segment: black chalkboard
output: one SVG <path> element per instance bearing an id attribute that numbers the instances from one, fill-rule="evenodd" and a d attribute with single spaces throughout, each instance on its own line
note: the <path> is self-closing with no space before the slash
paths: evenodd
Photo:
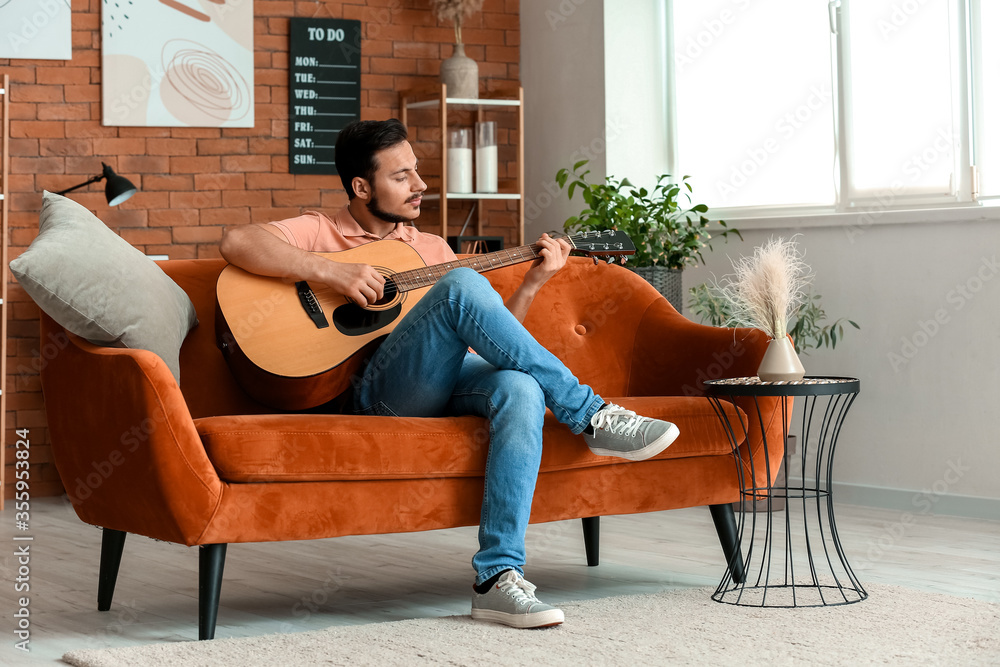
<path id="1" fill-rule="evenodd" d="M 295 174 L 338 174 L 334 162 L 334 146 L 339 132 L 344 126 L 360 117 L 360 90 L 361 24 L 358 20 L 291 18 L 290 23 L 289 101 L 289 172 Z"/>

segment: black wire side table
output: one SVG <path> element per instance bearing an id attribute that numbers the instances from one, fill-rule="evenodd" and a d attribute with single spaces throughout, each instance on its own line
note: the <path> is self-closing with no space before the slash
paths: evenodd
<path id="1" fill-rule="evenodd" d="M 859 379 L 843 377 L 807 377 L 795 382 L 763 382 L 755 376 L 704 382 L 706 392 L 730 439 L 741 485 L 741 497 L 737 536 L 739 547 L 732 560 L 745 553 L 742 581 L 735 581 L 730 566 L 712 597 L 717 602 L 745 606 L 768 607 L 814 607 L 853 604 L 869 597 L 852 570 L 841 545 L 835 521 L 832 490 L 833 464 L 837 442 L 844 420 L 860 389 Z M 753 407 L 746 411 L 746 419 L 759 422 L 764 453 L 767 449 L 766 430 L 759 397 L 778 397 L 784 442 L 782 461 L 787 448 L 791 397 L 803 397 L 799 455 L 788 461 L 784 482 L 773 488 L 770 482 L 776 475 L 768 456 L 763 456 L 765 471 L 751 454 L 744 458 L 739 447 L 747 438 L 749 428 L 740 411 L 730 411 L 740 423 L 730 423 L 722 402 L 735 404 L 738 397 L 752 398 Z M 784 522 L 772 507 L 772 499 L 785 498 Z M 757 479 L 763 479 L 766 486 L 758 486 Z M 818 427 L 813 423 L 815 415 L 820 422 Z M 800 479 L 801 486 L 791 485 Z"/>

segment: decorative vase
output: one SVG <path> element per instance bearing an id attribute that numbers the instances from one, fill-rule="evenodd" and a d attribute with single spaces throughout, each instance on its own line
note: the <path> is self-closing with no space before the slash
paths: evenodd
<path id="1" fill-rule="evenodd" d="M 792 381 L 800 380 L 804 377 L 805 371 L 797 355 L 790 339 L 786 336 L 781 338 L 770 341 L 758 369 L 758 377 L 765 382 Z"/>
<path id="2" fill-rule="evenodd" d="M 476 62 L 465 55 L 463 44 L 459 43 L 454 46 L 453 55 L 441 63 L 440 72 L 440 80 L 447 85 L 447 97 L 452 98 L 478 99 L 478 66 Z"/>
<path id="3" fill-rule="evenodd" d="M 626 264 L 625 266 L 650 283 L 675 309 L 678 313 L 682 313 L 683 301 L 682 276 L 683 270 L 668 268 L 660 265 L 639 267 L 631 267 Z"/>

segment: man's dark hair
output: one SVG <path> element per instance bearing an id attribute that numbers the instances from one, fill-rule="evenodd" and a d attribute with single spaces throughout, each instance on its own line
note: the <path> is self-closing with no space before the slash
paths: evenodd
<path id="1" fill-rule="evenodd" d="M 396 118 L 383 121 L 354 121 L 343 128 L 339 134 L 335 148 L 335 165 L 350 200 L 356 196 L 351 183 L 355 177 L 362 177 L 372 184 L 377 167 L 375 153 L 381 150 L 393 147 L 407 139 L 407 128 Z"/>

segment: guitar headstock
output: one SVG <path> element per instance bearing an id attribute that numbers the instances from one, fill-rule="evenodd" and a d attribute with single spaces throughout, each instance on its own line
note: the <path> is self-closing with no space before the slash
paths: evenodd
<path id="1" fill-rule="evenodd" d="M 572 234 L 569 238 L 574 250 L 591 257 L 615 257 L 635 254 L 635 248 L 633 242 L 625 233 L 618 230 L 592 230 Z"/>

